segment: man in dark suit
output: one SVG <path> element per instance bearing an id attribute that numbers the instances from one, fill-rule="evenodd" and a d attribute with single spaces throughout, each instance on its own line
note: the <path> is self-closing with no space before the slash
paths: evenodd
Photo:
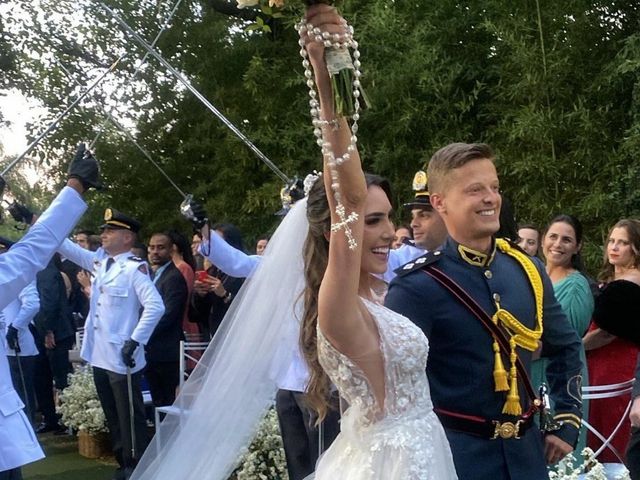
<path id="1" fill-rule="evenodd" d="M 73 371 L 68 358 L 68 352 L 72 347 L 75 337 L 75 331 L 71 310 L 66 293 L 66 289 L 60 269 L 60 255 L 56 254 L 49 263 L 47 267 L 37 274 L 37 286 L 40 299 L 40 310 L 34 319 L 36 343 L 39 351 L 34 381 L 37 400 L 44 421 L 37 429 L 37 433 L 52 431 L 65 432 L 64 428 L 58 424 L 53 393 L 53 385 L 60 392 L 68 386 L 67 377 Z"/>
<path id="2" fill-rule="evenodd" d="M 179 383 L 179 341 L 184 338 L 182 327 L 182 320 L 188 297 L 188 290 L 184 277 L 173 263 L 171 255 L 173 244 L 169 236 L 163 233 L 154 233 L 151 238 L 148 247 L 148 256 L 152 271 L 152 279 L 164 303 L 165 311 L 145 348 L 147 364 L 145 371 L 145 376 L 148 382 L 154 406 L 160 406 L 171 405 L 175 398 L 176 389 Z"/>

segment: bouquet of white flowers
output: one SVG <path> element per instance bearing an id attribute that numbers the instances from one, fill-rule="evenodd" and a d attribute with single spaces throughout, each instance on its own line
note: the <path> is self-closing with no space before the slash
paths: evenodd
<path id="1" fill-rule="evenodd" d="M 60 398 L 61 404 L 58 411 L 62 414 L 62 421 L 66 426 L 71 427 L 79 431 L 84 431 L 90 434 L 94 434 L 108 431 L 105 415 L 98 398 L 97 393 L 93 379 L 91 367 L 87 366 L 80 369 L 69 376 L 69 386 L 62 393 Z"/>
<path id="2" fill-rule="evenodd" d="M 238 480 L 288 480 L 288 476 L 286 468 L 286 463 L 283 446 L 276 414 L 275 410 L 272 407 L 268 412 L 261 424 L 256 436 L 246 452 L 243 455 L 239 467 L 231 478 Z"/>
<path id="3" fill-rule="evenodd" d="M 326 45 L 325 58 L 333 86 L 334 110 L 338 116 L 347 116 L 352 117 L 358 114 L 359 109 L 368 107 L 370 103 L 360 83 L 360 64 L 357 43 L 353 38 L 353 32 L 351 28 L 348 34 L 339 39 L 324 32 L 313 32 L 309 28 L 309 34 L 314 36 Z M 236 0 L 238 8 L 259 7 L 262 14 L 275 18 L 286 16 L 282 13 L 287 11 L 291 14 L 298 15 L 301 5 L 310 6 L 316 4 L 334 5 L 338 0 Z M 248 30 L 262 29 L 270 32 L 270 28 L 259 15 L 256 23 L 250 26 Z M 299 31 L 301 26 L 307 28 L 302 21 L 297 27 Z M 352 59 L 350 48 L 354 50 Z"/>
<path id="4" fill-rule="evenodd" d="M 608 472 L 604 465 L 598 462 L 594 456 L 594 452 L 589 448 L 585 448 L 581 453 L 584 460 L 583 464 L 575 465 L 576 459 L 572 453 L 568 455 L 556 465 L 555 469 L 549 472 L 549 480 L 630 480 L 629 472 L 622 466 L 617 472 Z"/>

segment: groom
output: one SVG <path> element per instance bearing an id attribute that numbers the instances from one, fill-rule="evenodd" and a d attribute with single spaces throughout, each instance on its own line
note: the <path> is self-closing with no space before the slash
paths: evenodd
<path id="1" fill-rule="evenodd" d="M 538 480 L 548 478 L 546 464 L 553 464 L 572 451 L 577 439 L 581 418 L 581 385 L 580 340 L 570 325 L 554 296 L 551 283 L 541 263 L 526 256 L 511 244 L 492 238 L 499 228 L 501 200 L 498 177 L 493 161 L 493 153 L 488 145 L 455 143 L 441 149 L 433 155 L 427 168 L 431 204 L 444 220 L 449 236 L 441 248 L 409 263 L 397 270 L 398 276 L 391 284 L 386 300 L 387 307 L 406 316 L 423 329 L 431 344 L 427 368 L 434 408 L 446 430 L 460 480 Z M 548 376 L 556 414 L 544 436 L 532 420 L 538 407 L 529 390 L 525 388 L 533 349 L 542 342 L 542 355 L 549 358 Z M 446 286 L 456 283 L 464 291 L 457 296 Z M 503 333 L 492 330 L 492 323 Z M 480 308 L 472 310 L 474 301 Z"/>

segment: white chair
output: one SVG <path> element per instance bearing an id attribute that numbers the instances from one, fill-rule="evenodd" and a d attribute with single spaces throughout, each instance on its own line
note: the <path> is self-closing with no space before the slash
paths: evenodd
<path id="1" fill-rule="evenodd" d="M 81 350 L 81 349 L 85 334 L 85 328 L 83 327 L 79 327 L 75 334 L 75 342 L 76 348 L 77 350 Z"/>
<path id="2" fill-rule="evenodd" d="M 80 327 L 75 333 L 75 345 L 73 349 L 69 350 L 68 354 L 69 358 L 69 362 L 73 364 L 83 364 L 84 362 L 80 356 L 81 349 L 85 334 L 85 330 L 84 327 Z"/>
<path id="3" fill-rule="evenodd" d="M 203 353 L 208 346 L 209 342 L 199 341 L 181 341 L 179 349 L 179 369 L 180 373 L 179 386 L 179 391 L 190 374 L 187 367 L 189 360 L 198 365 L 200 357 L 197 352 Z M 182 407 L 175 402 L 174 405 L 157 407 L 155 408 L 154 417 L 158 445 L 161 445 L 160 431 L 159 427 L 160 423 L 160 414 L 183 416 L 186 412 Z M 198 334 L 198 339 L 201 338 Z"/>
<path id="4" fill-rule="evenodd" d="M 596 386 L 587 386 L 582 388 L 582 398 L 585 400 L 596 401 L 599 399 L 611 398 L 628 395 L 632 392 L 635 379 L 633 378 L 622 383 Z M 600 448 L 594 452 L 595 459 L 607 448 L 619 459 L 620 463 L 623 463 L 622 455 L 611 445 L 611 441 L 624 423 L 629 421 L 628 417 L 633 399 L 631 397 L 623 414 L 619 420 L 615 428 L 607 438 L 600 432 L 599 432 L 586 420 L 582 419 L 582 424 L 599 439 L 603 442 Z"/>

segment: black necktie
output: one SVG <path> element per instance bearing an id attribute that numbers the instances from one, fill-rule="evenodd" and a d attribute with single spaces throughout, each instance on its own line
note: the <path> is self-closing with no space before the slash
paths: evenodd
<path id="1" fill-rule="evenodd" d="M 110 258 L 112 257 L 108 258 L 106 266 L 106 271 L 108 271 L 115 261 L 114 258 Z"/>

